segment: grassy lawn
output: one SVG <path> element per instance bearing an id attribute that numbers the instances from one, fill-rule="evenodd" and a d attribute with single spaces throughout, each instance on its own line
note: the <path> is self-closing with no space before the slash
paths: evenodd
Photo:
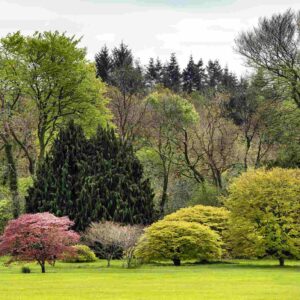
<path id="1" fill-rule="evenodd" d="M 151 300 L 160 299 L 189 299 L 193 300 L 202 299 L 241 299 L 282 300 L 289 299 L 293 300 L 300 299 L 300 262 L 287 262 L 287 267 L 281 268 L 276 266 L 277 261 L 265 261 L 237 261 L 230 263 L 203 265 L 184 265 L 180 267 L 176 267 L 169 265 L 145 265 L 136 269 L 123 269 L 120 262 L 114 261 L 110 269 L 106 268 L 103 261 L 90 264 L 75 264 L 59 263 L 54 267 L 47 266 L 47 274 L 41 274 L 38 265 L 30 264 L 32 274 L 21 274 L 21 265 L 13 265 L 6 268 L 1 262 L 0 271 L 0 300 L 37 299 L 49 299 L 53 300 L 72 299 L 116 299 L 120 300 L 147 299 Z"/>

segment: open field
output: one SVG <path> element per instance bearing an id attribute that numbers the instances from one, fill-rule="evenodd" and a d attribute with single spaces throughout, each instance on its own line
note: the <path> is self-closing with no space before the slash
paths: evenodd
<path id="1" fill-rule="evenodd" d="M 1 264 L 0 269 L 0 299 L 5 300 L 66 299 L 89 299 L 93 300 L 97 299 L 140 300 L 147 299 L 151 300 L 158 299 L 188 299 L 192 300 L 199 299 L 238 299 L 285 300 L 289 299 L 293 300 L 300 299 L 300 262 L 291 261 L 287 262 L 287 266 L 283 268 L 277 267 L 277 261 L 240 261 L 229 263 L 202 265 L 184 265 L 180 267 L 176 267 L 169 265 L 145 265 L 139 268 L 130 270 L 122 268 L 121 262 L 114 261 L 110 269 L 106 268 L 104 261 L 88 264 L 76 264 L 58 263 L 54 268 L 47 265 L 47 274 L 41 274 L 39 266 L 30 263 L 32 274 L 24 274 L 20 273 L 21 265 L 16 265 L 6 267 Z"/>

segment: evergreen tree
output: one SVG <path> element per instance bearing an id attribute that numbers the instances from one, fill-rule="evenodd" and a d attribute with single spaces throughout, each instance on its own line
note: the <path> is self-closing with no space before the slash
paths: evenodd
<path id="1" fill-rule="evenodd" d="M 114 69 L 129 66 L 133 66 L 133 56 L 131 51 L 128 47 L 127 45 L 126 45 L 122 42 L 119 47 L 115 47 L 112 52 L 112 57 L 113 67 Z"/>
<path id="2" fill-rule="evenodd" d="M 109 75 L 111 71 L 112 65 L 112 60 L 109 54 L 109 51 L 107 47 L 105 45 L 100 51 L 100 52 L 96 54 L 95 59 L 96 69 L 96 73 L 97 77 L 99 77 L 105 82 L 109 82 Z"/>
<path id="3" fill-rule="evenodd" d="M 89 140 L 86 139 L 80 127 L 70 123 L 67 129 L 61 131 L 43 164 L 39 167 L 33 187 L 29 189 L 28 196 L 26 200 L 26 210 L 31 213 L 48 211 L 58 216 L 66 215 L 75 222 L 75 228 L 82 231 L 93 221 L 107 220 L 132 224 L 150 224 L 153 220 L 153 193 L 148 180 L 143 179 L 143 170 L 130 145 L 124 143 L 116 137 L 113 130 L 107 130 L 99 127 L 96 135 Z"/>
<path id="4" fill-rule="evenodd" d="M 26 208 L 27 212 L 44 212 L 48 211 L 53 213 L 58 216 L 69 216 L 73 221 L 76 217 L 78 212 L 76 202 L 79 196 L 81 189 L 81 178 L 84 174 L 83 163 L 86 159 L 86 152 L 87 142 L 81 127 L 71 122 L 66 129 L 60 131 L 59 135 L 55 140 L 50 152 L 46 157 L 42 164 L 38 167 L 36 176 L 33 187 L 29 189 L 26 201 Z"/>
<path id="5" fill-rule="evenodd" d="M 169 62 L 164 66 L 163 71 L 163 83 L 166 88 L 168 88 L 173 91 L 176 92 L 180 91 L 181 76 L 179 67 L 175 53 L 171 54 L 170 62 Z"/>
<path id="6" fill-rule="evenodd" d="M 194 91 L 195 89 L 195 81 L 197 81 L 197 68 L 196 64 L 195 64 L 192 56 L 191 56 L 188 63 L 187 67 L 183 70 L 182 77 L 183 84 L 182 87 L 184 92 L 190 93 Z"/>
<path id="7" fill-rule="evenodd" d="M 213 60 L 209 60 L 206 68 L 207 72 L 207 83 L 210 88 L 215 89 L 216 89 L 221 85 L 222 81 L 222 76 L 223 74 L 222 69 L 218 61 L 219 60 L 211 61 Z"/>
<path id="8" fill-rule="evenodd" d="M 204 64 L 202 59 L 200 59 L 197 64 L 198 71 L 198 75 L 197 80 L 198 80 L 197 85 L 197 91 L 203 91 L 205 87 L 206 75 Z"/>
<path id="9" fill-rule="evenodd" d="M 224 69 L 222 76 L 222 85 L 226 90 L 231 91 L 235 90 L 237 87 L 238 81 L 236 77 L 233 73 L 229 72 L 227 65 Z"/>

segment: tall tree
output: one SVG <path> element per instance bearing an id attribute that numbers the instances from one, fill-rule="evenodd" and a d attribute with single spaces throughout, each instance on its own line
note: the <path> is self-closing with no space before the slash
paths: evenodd
<path id="1" fill-rule="evenodd" d="M 199 65 L 195 63 L 192 56 L 191 56 L 188 63 L 187 67 L 183 70 L 182 75 L 182 88 L 184 92 L 190 93 L 198 89 L 200 82 Z"/>
<path id="2" fill-rule="evenodd" d="M 116 137 L 113 130 L 107 130 L 99 127 L 95 136 L 88 140 L 84 136 L 81 128 L 71 123 L 66 129 L 61 131 L 45 160 L 38 170 L 33 186 L 29 191 L 26 201 L 26 208 L 28 212 L 38 212 L 49 211 L 58 216 L 67 215 L 74 221 L 77 230 L 83 230 L 93 221 L 106 220 L 134 224 L 147 224 L 152 222 L 154 217 L 153 206 L 153 194 L 148 180 L 143 178 L 143 168 L 135 156 L 131 146 Z"/>
<path id="3" fill-rule="evenodd" d="M 95 55 L 95 59 L 96 71 L 97 77 L 99 77 L 105 82 L 109 82 L 110 78 L 110 74 L 112 67 L 112 59 L 110 56 L 109 51 L 106 45 Z"/>
<path id="4" fill-rule="evenodd" d="M 181 87 L 181 75 L 180 70 L 175 53 L 171 53 L 170 61 L 164 66 L 163 75 L 163 83 L 166 88 L 168 88 L 173 91 L 176 92 L 180 91 Z"/>
<path id="5" fill-rule="evenodd" d="M 23 36 L 18 32 L 1 39 L 1 49 L 15 58 L 20 66 L 19 69 L 7 70 L 14 73 L 14 80 L 10 81 L 11 86 L 19 87 L 23 96 L 32 100 L 37 110 L 37 138 L 39 145 L 39 163 L 43 160 L 48 146 L 61 125 L 65 120 L 70 118 L 77 119 L 88 119 L 92 116 L 94 123 L 96 118 L 98 122 L 106 120 L 107 111 L 105 107 L 106 101 L 102 95 L 103 91 L 103 86 L 95 77 L 94 68 L 85 61 L 86 50 L 77 46 L 80 40 L 55 32 L 45 32 L 41 33 L 37 32 L 32 36 Z"/>
<path id="6" fill-rule="evenodd" d="M 268 71 L 271 79 L 276 80 L 289 90 L 291 96 L 300 109 L 300 82 L 299 37 L 300 22 L 299 21 L 299 14 L 289 9 L 283 13 L 275 14 L 268 18 L 261 18 L 257 27 L 250 31 L 241 33 L 236 40 L 236 45 L 237 51 L 247 59 L 249 65 L 262 68 Z"/>
<path id="7" fill-rule="evenodd" d="M 218 60 L 212 61 L 213 60 L 209 60 L 207 66 L 206 65 L 207 77 L 207 83 L 209 87 L 213 89 L 217 89 L 221 84 L 223 71 L 220 65 Z"/>

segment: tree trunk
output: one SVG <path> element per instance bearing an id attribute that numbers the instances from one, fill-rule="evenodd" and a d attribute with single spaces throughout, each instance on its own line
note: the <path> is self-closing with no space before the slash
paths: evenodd
<path id="1" fill-rule="evenodd" d="M 42 262 L 41 264 L 40 262 L 42 273 L 45 273 L 45 262 Z"/>
<path id="2" fill-rule="evenodd" d="M 173 258 L 174 267 L 175 266 L 180 266 L 181 264 L 181 262 L 179 258 Z"/>
<path id="3" fill-rule="evenodd" d="M 168 196 L 167 192 L 168 188 L 168 180 L 167 176 L 164 176 L 163 184 L 163 188 L 161 201 L 160 206 L 160 213 L 162 217 L 164 213 L 165 204 L 167 203 Z"/>
<path id="4" fill-rule="evenodd" d="M 107 260 L 107 267 L 110 267 L 111 263 L 110 265 L 111 260 L 110 256 Z"/>
<path id="5" fill-rule="evenodd" d="M 280 257 L 279 260 L 279 264 L 282 268 L 283 267 L 285 262 L 284 258 Z"/>
<path id="6" fill-rule="evenodd" d="M 12 145 L 6 142 L 5 147 L 5 152 L 7 161 L 8 169 L 9 185 L 10 191 L 12 195 L 13 213 L 13 217 L 16 218 L 20 215 L 20 205 L 18 189 L 18 180 L 17 171 L 12 151 Z"/>

